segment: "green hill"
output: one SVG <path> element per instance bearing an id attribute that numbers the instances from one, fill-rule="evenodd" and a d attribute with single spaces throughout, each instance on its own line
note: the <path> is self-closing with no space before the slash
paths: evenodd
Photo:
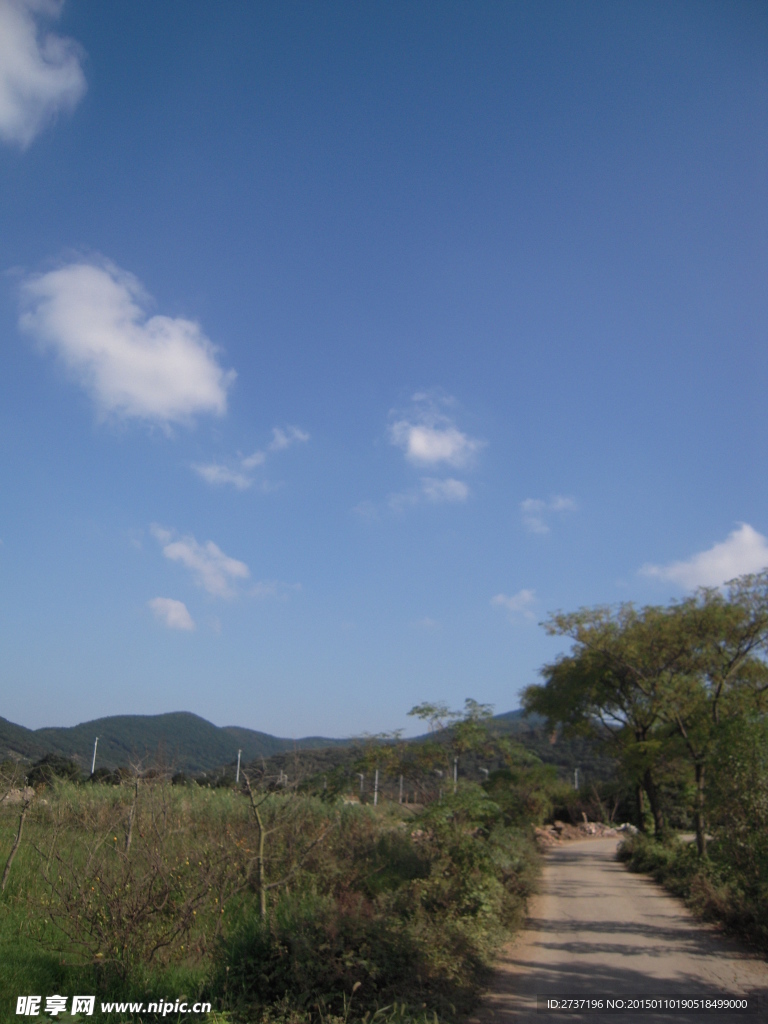
<path id="1" fill-rule="evenodd" d="M 219 727 L 190 712 L 176 712 L 152 716 L 130 715 L 105 717 L 70 727 L 53 727 L 31 730 L 0 719 L 0 759 L 9 757 L 15 760 L 34 760 L 47 753 L 56 753 L 74 759 L 87 773 L 91 766 L 94 741 L 98 735 L 97 767 L 113 768 L 138 763 L 162 762 L 175 770 L 193 773 L 212 770 L 236 760 L 238 749 L 242 749 L 244 760 L 267 757 L 279 752 L 342 744 L 347 741 L 313 737 L 298 739 L 282 738 L 238 726 Z"/>
<path id="2" fill-rule="evenodd" d="M 14 760 L 31 760 L 39 758 L 47 752 L 45 744 L 41 742 L 34 731 L 10 722 L 4 718 L 0 718 L 0 759 L 10 758 Z"/>
<path id="3" fill-rule="evenodd" d="M 188 711 L 158 715 L 126 715 L 105 717 L 70 727 L 53 727 L 31 730 L 0 718 L 0 757 L 31 763 L 49 752 L 76 760 L 85 774 L 90 772 L 94 740 L 98 736 L 97 767 L 113 768 L 141 763 L 148 765 L 159 763 L 190 775 L 214 771 L 236 762 L 238 749 L 242 750 L 242 763 L 247 764 L 263 759 L 276 758 L 275 764 L 285 770 L 297 751 L 316 751 L 309 759 L 313 770 L 329 770 L 333 765 L 344 763 L 350 758 L 340 748 L 349 747 L 353 741 L 314 736 L 295 739 L 283 738 L 239 726 L 219 727 Z M 517 710 L 494 716 L 490 724 L 498 733 L 509 733 L 547 762 L 554 763 L 566 773 L 576 767 L 599 777 L 609 771 L 585 740 L 554 740 L 545 732 L 543 720 Z M 417 737 L 410 742 L 418 742 L 426 737 Z"/>

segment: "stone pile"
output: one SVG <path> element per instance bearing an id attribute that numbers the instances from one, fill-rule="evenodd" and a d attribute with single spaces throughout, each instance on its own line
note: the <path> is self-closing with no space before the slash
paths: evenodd
<path id="1" fill-rule="evenodd" d="M 606 838 L 628 833 L 633 833 L 638 830 L 629 823 L 613 826 L 598 822 L 592 822 L 585 821 L 575 825 L 559 821 L 535 829 L 536 840 L 539 846 L 544 849 L 561 844 L 564 842 L 592 837 L 599 838 Z"/>

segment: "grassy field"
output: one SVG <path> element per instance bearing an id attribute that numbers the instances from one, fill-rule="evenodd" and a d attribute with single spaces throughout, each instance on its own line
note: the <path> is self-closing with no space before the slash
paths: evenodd
<path id="1" fill-rule="evenodd" d="M 119 786 L 78 785 L 56 781 L 38 791 L 27 810 L 21 839 L 0 903 L 0 1022 L 16 1020 L 16 996 L 31 995 L 97 996 L 94 1020 L 150 1019 L 148 1014 L 100 1012 L 100 1002 L 210 1001 L 212 1019 L 284 1022 L 349 1020 L 457 1020 L 470 1011 L 496 948 L 519 923 L 537 874 L 537 857 L 526 828 L 513 827 L 501 804 L 473 784 L 416 814 L 393 804 L 373 808 L 294 793 L 247 792 L 172 785 L 164 778 L 137 779 Z M 13 848 L 22 807 L 0 802 L 0 869 Z"/>

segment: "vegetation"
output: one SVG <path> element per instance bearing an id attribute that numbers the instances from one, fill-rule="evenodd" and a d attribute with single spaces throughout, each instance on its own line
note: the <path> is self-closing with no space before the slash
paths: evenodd
<path id="1" fill-rule="evenodd" d="M 648 870 L 703 913 L 723 920 L 766 946 L 768 911 L 768 655 L 768 571 L 734 580 L 725 591 L 702 589 L 689 599 L 664 607 L 593 609 L 553 616 L 546 626 L 551 634 L 569 636 L 573 641 L 572 652 L 542 670 L 545 683 L 526 690 L 524 706 L 546 717 L 549 725 L 603 744 L 617 759 L 623 784 L 634 792 L 638 827 L 645 833 L 625 843 L 623 855 L 634 870 Z M 671 838 L 673 830 L 691 824 L 697 841 L 692 848 Z"/>
<path id="2" fill-rule="evenodd" d="M 393 736 L 357 749 L 356 769 L 365 764 L 388 780 L 390 800 L 381 789 L 377 806 L 354 801 L 324 774 L 289 781 L 269 774 L 265 761 L 243 769 L 239 786 L 213 788 L 142 766 L 103 776 L 104 786 L 77 781 L 62 758 L 41 759 L 33 800 L 26 791 L 22 802 L 0 801 L 0 850 L 6 850 L 7 884 L 0 903 L 0 991 L 8 994 L 98 992 L 100 998 L 146 1002 L 172 992 L 207 1001 L 234 1020 L 276 1022 L 383 1020 L 457 1020 L 471 1010 L 499 943 L 519 924 L 538 872 L 531 824 L 547 813 L 558 793 L 557 774 L 510 741 L 492 741 L 485 728 L 486 710 L 468 701 L 453 736 L 440 726 L 421 751 Z M 503 766 L 482 783 L 450 777 L 454 757 L 490 749 Z M 399 803 L 399 775 L 406 772 L 420 803 Z M 0 1006 L 0 1019 L 16 1017 L 9 1001 Z M 6 797 L 19 777 L 4 782 Z"/>
<path id="3" fill-rule="evenodd" d="M 183 712 L 153 716 L 125 715 L 101 719 L 68 728 L 27 729 L 0 719 L 0 756 L 27 766 L 49 754 L 74 762 L 84 776 L 90 772 L 95 736 L 99 736 L 95 775 L 101 780 L 136 761 L 149 759 L 173 767 L 175 772 L 211 785 L 234 783 L 238 750 L 242 751 L 242 763 L 266 763 L 270 774 L 279 775 L 280 771 L 294 778 L 347 767 L 352 773 L 362 747 L 382 746 L 382 736 L 351 740 L 333 740 L 315 736 L 292 740 L 233 726 L 220 728 L 195 715 Z M 544 719 L 517 711 L 494 716 L 485 722 L 490 731 L 500 736 L 509 735 L 566 774 L 579 766 L 583 775 L 593 781 L 610 778 L 615 773 L 612 759 L 597 755 L 594 746 L 582 737 L 565 737 L 548 733 Z M 463 750 L 458 772 L 465 778 L 481 779 L 480 765 L 490 769 L 501 767 L 503 760 L 486 759 L 484 750 Z M 407 742 L 410 747 L 423 741 L 424 736 Z"/>
<path id="4" fill-rule="evenodd" d="M 724 923 L 768 953 L 768 720 L 747 717 L 739 722 L 728 722 L 721 731 L 713 752 L 713 774 L 707 791 L 709 820 L 713 837 L 707 846 L 707 856 L 699 857 L 696 847 L 675 838 L 659 842 L 639 834 L 622 844 L 619 857 L 628 862 L 631 870 L 650 873 L 707 919 Z"/>

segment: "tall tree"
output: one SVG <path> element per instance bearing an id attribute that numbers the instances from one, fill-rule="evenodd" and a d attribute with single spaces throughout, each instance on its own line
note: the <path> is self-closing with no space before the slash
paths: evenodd
<path id="1" fill-rule="evenodd" d="M 727 722 L 765 711 L 768 707 L 768 667 L 765 658 L 768 641 L 768 572 L 741 577 L 731 582 L 725 591 L 703 588 L 686 601 L 671 606 L 667 613 L 669 623 L 687 649 L 686 657 L 673 678 L 662 711 L 662 716 L 681 737 L 694 771 L 695 783 L 694 817 L 697 847 L 700 857 L 706 854 L 707 832 L 705 816 L 707 775 L 718 734 Z"/>
<path id="2" fill-rule="evenodd" d="M 553 615 L 544 625 L 549 635 L 568 636 L 573 642 L 572 652 L 541 669 L 545 684 L 528 687 L 523 696 L 524 708 L 545 716 L 551 728 L 562 724 L 568 731 L 591 735 L 609 743 L 635 784 L 641 824 L 643 818 L 644 794 L 648 800 L 657 834 L 663 834 L 666 826 L 659 787 L 659 771 L 670 730 L 663 713 L 671 679 L 677 674 L 688 650 L 678 630 L 674 629 L 664 608 L 650 607 L 638 610 L 631 604 L 624 604 L 615 610 L 603 607 Z"/>

